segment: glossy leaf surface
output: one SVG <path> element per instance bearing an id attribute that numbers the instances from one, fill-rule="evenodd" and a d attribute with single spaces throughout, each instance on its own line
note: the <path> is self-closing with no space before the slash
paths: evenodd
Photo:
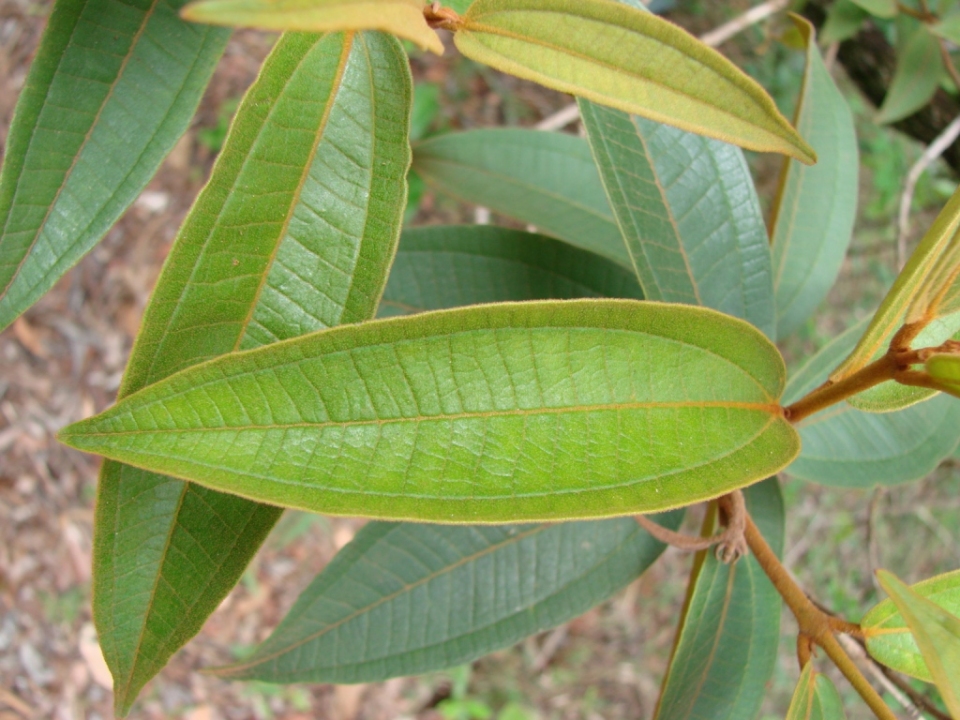
<path id="1" fill-rule="evenodd" d="M 404 205 L 404 180 L 410 157 L 406 137 L 411 89 L 405 54 L 395 40 L 375 34 L 340 36 L 287 35 L 278 43 L 241 106 L 213 174 L 178 236 L 151 300 L 120 391 L 122 397 L 173 372 L 219 354 L 342 322 L 354 322 L 372 316 L 383 286 Z M 94 541 L 94 615 L 104 653 L 115 678 L 116 709 L 126 713 L 143 684 L 194 634 L 235 583 L 281 510 L 111 461 L 105 462 L 99 483 Z"/>
<path id="2" fill-rule="evenodd" d="M 99 416 L 62 430 L 61 439 L 72 446 L 263 501 L 333 514 L 456 522 L 480 522 L 588 518 L 668 509 L 718 495 L 774 473 L 795 457 L 799 442 L 777 403 L 783 384 L 782 360 L 773 345 L 747 323 L 702 308 L 635 301 L 584 300 L 489 305 L 392 319 L 331 330 L 206 363 L 142 390 Z"/>
<path id="3" fill-rule="evenodd" d="M 431 226 L 408 229 L 402 233 L 400 244 L 380 306 L 379 316 L 386 317 L 483 303 L 557 298 L 612 297 L 642 299 L 643 294 L 633 274 L 624 268 L 606 259 L 544 236 L 493 226 Z"/>
<path id="4" fill-rule="evenodd" d="M 880 570 L 876 572 L 878 581 L 900 611 L 918 646 L 924 661 L 950 714 L 954 717 L 960 717 L 960 675 L 957 671 L 960 666 L 960 618 L 915 592 L 890 573 Z"/>
<path id="5" fill-rule="evenodd" d="M 879 662 L 898 671 L 927 682 L 934 681 L 906 621 L 893 600 L 888 599 L 879 603 L 866 614 L 861 622 L 870 655 Z M 930 578 L 911 586 L 912 593 L 928 600 L 954 616 L 960 615 L 960 570 Z"/>
<path id="6" fill-rule="evenodd" d="M 835 282 L 851 239 L 858 197 L 858 146 L 852 116 L 846 101 L 838 90 L 824 64 L 816 45 L 813 28 L 807 21 L 795 16 L 794 20 L 807 46 L 805 72 L 795 120 L 796 126 L 818 154 L 819 162 L 809 167 L 788 159 L 782 169 L 779 189 L 771 218 L 771 230 L 778 337 L 784 337 L 799 328 L 821 303 Z"/>
<path id="7" fill-rule="evenodd" d="M 214 671 L 223 677 L 256 679 L 272 682 L 367 682 L 443 669 L 469 661 L 580 615 L 636 579 L 660 554 L 665 547 L 645 533 L 631 517 L 610 520 L 542 525 L 454 526 L 375 522 L 368 524 L 299 597 L 296 604 L 275 632 L 244 662 Z M 658 520 L 675 529 L 683 513 L 678 512 Z"/>
<path id="8" fill-rule="evenodd" d="M 869 487 L 902 483 L 924 477 L 955 449 L 960 439 L 960 404 L 951 398 L 943 396 L 901 410 L 880 414 L 864 412 L 844 402 L 833 406 L 802 421 L 797 427 L 802 440 L 801 453 L 786 470 L 793 476 L 827 485 L 845 487 Z M 821 384 L 838 361 L 852 349 L 866 326 L 866 322 L 861 322 L 833 340 L 791 376 L 784 394 L 785 403 L 792 403 Z"/>
<path id="9" fill-rule="evenodd" d="M 528 130 L 504 129 L 500 130 L 479 130 L 442 135 L 416 144 L 414 148 L 414 167 L 418 174 L 437 189 L 535 226 L 542 232 L 557 237 L 585 250 L 592 251 L 632 269 L 632 265 L 609 205 L 588 145 L 584 140 L 569 135 Z"/>
<path id="10" fill-rule="evenodd" d="M 829 677 L 814 670 L 812 662 L 808 662 L 801 674 L 787 713 L 786 720 L 845 720 L 846 716 L 844 712 L 841 699 L 839 694 Z"/>
<path id="11" fill-rule="evenodd" d="M 755 150 L 787 153 L 806 162 L 815 162 L 815 154 L 781 114 L 764 90 L 723 56 L 699 42 L 683 30 L 653 14 L 607 0 L 476 0 L 470 7 L 453 39 L 463 55 L 511 74 L 618 109 Z"/>
<path id="12" fill-rule="evenodd" d="M 318 32 L 377 30 L 393 34 L 412 41 L 421 47 L 439 54 L 443 54 L 443 45 L 435 31 L 428 26 L 423 15 L 423 3 L 419 0 L 201 0 L 185 7 L 182 16 L 194 22 L 275 30 Z"/>
<path id="13" fill-rule="evenodd" d="M 929 102 L 938 87 L 943 67 L 938 40 L 924 24 L 918 24 L 915 29 L 897 54 L 897 65 L 889 87 L 876 119 L 878 123 L 891 123 L 911 115 Z"/>
<path id="14" fill-rule="evenodd" d="M 4 328 L 45 293 L 68 270 L 94 246 L 149 181 L 170 149 L 185 131 L 228 38 L 228 31 L 183 23 L 177 16 L 180 0 L 136 0 L 124 3 L 107 0 L 60 0 L 54 8 L 18 102 L 7 141 L 0 179 L 0 329 Z"/>
<path id="15" fill-rule="evenodd" d="M 655 720 L 674 720 L 705 717 L 715 720 L 737 720 L 756 716 L 775 665 L 778 645 L 781 607 L 780 597 L 753 556 L 747 555 L 730 565 L 722 564 L 712 550 L 699 554 L 691 580 L 679 634 L 663 686 Z M 778 554 L 782 551 L 784 527 L 784 509 L 778 481 L 774 477 L 745 489 L 744 495 L 750 512 L 767 541 Z"/>
<path id="16" fill-rule="evenodd" d="M 868 328 L 852 353 L 831 375 L 832 380 L 837 381 L 849 376 L 886 352 L 894 334 L 906 323 L 934 320 L 912 343 L 913 348 L 936 346 L 953 336 L 960 330 L 960 203 L 960 191 L 956 191 L 924 236 L 883 301 Z M 933 391 L 903 386 L 888 382 L 852 398 L 851 404 L 873 411 L 887 411 L 908 405 L 931 396 Z"/>
<path id="17" fill-rule="evenodd" d="M 747 320 L 772 337 L 774 332 L 773 299 L 769 244 L 754 186 L 742 152 L 736 147 L 581 100 L 581 113 L 604 186 L 644 291 L 650 299 L 707 306 Z"/>

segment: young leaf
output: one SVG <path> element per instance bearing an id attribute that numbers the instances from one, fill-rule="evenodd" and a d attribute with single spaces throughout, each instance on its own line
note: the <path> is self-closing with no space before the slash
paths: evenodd
<path id="1" fill-rule="evenodd" d="M 798 16 L 792 16 L 806 44 L 806 67 L 795 119 L 796 127 L 808 140 L 820 159 L 816 166 L 808 167 L 789 159 L 784 163 L 772 214 L 770 235 L 772 244 L 778 337 L 784 337 L 800 327 L 820 304 L 836 279 L 852 235 L 858 196 L 858 151 L 853 119 L 847 103 L 834 84 L 817 48 L 812 25 Z"/>
<path id="2" fill-rule="evenodd" d="M 209 357 L 342 322 L 355 322 L 372 316 L 385 280 L 404 206 L 404 179 L 410 159 L 407 135 L 411 85 L 406 57 L 397 40 L 374 33 L 318 36 L 291 34 L 280 39 L 241 105 L 211 177 L 180 232 L 149 305 L 120 392 L 121 397 Z M 125 714 L 142 686 L 195 633 L 233 585 L 279 515 L 279 509 L 110 461 L 105 462 L 99 482 L 94 540 L 94 615 L 106 659 L 114 675 L 117 711 Z"/>
<path id="3" fill-rule="evenodd" d="M 895 122 L 912 114 L 928 103 L 939 85 L 943 66 L 938 39 L 931 33 L 925 23 L 918 23 L 915 28 L 898 53 L 896 68 L 888 90 L 875 121 L 882 124 Z"/>
<path id="4" fill-rule="evenodd" d="M 424 17 L 422 0 L 202 0 L 187 5 L 181 13 L 183 17 L 194 22 L 275 30 L 318 32 L 377 30 L 393 34 L 440 55 L 444 49 L 437 33 L 429 27 Z"/>
<path id="5" fill-rule="evenodd" d="M 846 717 L 839 694 L 832 682 L 827 676 L 815 671 L 812 662 L 808 662 L 802 672 L 793 696 L 787 713 L 786 720 L 845 720 Z"/>
<path id="6" fill-rule="evenodd" d="M 893 600 L 888 599 L 879 603 L 864 616 L 861 625 L 865 635 L 867 650 L 874 659 L 895 670 L 927 682 L 933 682 L 933 678 L 924 660 L 907 623 Z M 913 593 L 935 604 L 951 615 L 960 615 L 960 569 L 925 580 L 910 587 Z"/>
<path id="7" fill-rule="evenodd" d="M 519 526 L 454 526 L 375 522 L 368 524 L 311 583 L 272 635 L 242 662 L 213 671 L 224 678 L 287 682 L 358 683 L 439 670 L 467 662 L 576 617 L 636 579 L 665 549 L 642 530 L 631 517 L 601 521 Z M 658 521 L 676 529 L 683 514 L 676 512 Z"/>
<path id="8" fill-rule="evenodd" d="M 557 298 L 608 297 L 643 299 L 643 294 L 633 274 L 608 260 L 547 237 L 501 227 L 471 225 L 467 226 L 432 226 L 408 229 L 402 233 L 400 244 L 380 306 L 379 315 L 384 317 L 484 303 Z"/>
<path id="9" fill-rule="evenodd" d="M 136 393 L 99 416 L 62 430 L 61 439 L 75 447 L 261 501 L 333 514 L 453 522 L 493 522 L 590 518 L 658 511 L 718 496 L 778 471 L 797 455 L 798 439 L 778 405 L 784 370 L 777 349 L 750 324 L 703 308 L 623 300 L 577 300 L 488 305 L 391 319 L 333 329 L 205 363 Z"/>
<path id="10" fill-rule="evenodd" d="M 739 720 L 757 715 L 775 665 L 779 636 L 781 598 L 753 556 L 748 555 L 729 565 L 721 563 L 711 550 L 698 555 L 698 565 L 691 577 L 686 604 L 669 668 L 665 677 L 655 720 L 676 720 L 699 717 L 715 720 Z M 769 543 L 779 553 L 782 547 L 784 524 L 784 507 L 777 478 L 770 478 L 744 491 L 748 507 Z"/>
<path id="11" fill-rule="evenodd" d="M 534 225 L 541 231 L 559 238 L 581 248 L 601 255 L 632 270 L 632 265 L 611 211 L 588 145 L 583 139 L 564 134 L 514 129 L 479 130 L 442 135 L 416 144 L 414 148 L 414 168 L 419 175 L 438 190 L 450 193 L 466 201 L 488 207 L 494 211 Z"/>
<path id="12" fill-rule="evenodd" d="M 138 0 L 124 4 L 108 0 L 59 0 L 54 7 L 18 103 L 8 138 L 0 180 L 0 331 L 35 302 L 101 238 L 152 177 L 165 156 L 186 129 L 229 35 L 227 31 L 183 23 L 176 15 L 180 0 Z"/>
<path id="13" fill-rule="evenodd" d="M 960 210 L 960 191 L 958 189 L 944 207 L 924 236 L 882 303 L 855 349 L 831 375 L 830 380 L 838 381 L 848 377 L 885 353 L 894 335 L 905 323 L 930 322 L 929 326 L 912 343 L 913 347 L 937 346 L 960 331 Z M 925 389 L 900 386 L 890 381 L 852 398 L 850 403 L 871 411 L 887 411 L 903 407 L 932 396 L 933 392 Z"/>
<path id="14" fill-rule="evenodd" d="M 918 646 L 924 661 L 949 712 L 955 717 L 960 717 L 960 628 L 960 619 L 911 589 L 893 575 L 883 570 L 877 570 L 878 581 L 900 611 Z"/>
<path id="15" fill-rule="evenodd" d="M 932 356 L 925 363 L 927 373 L 943 387 L 944 391 L 960 397 L 960 355 L 939 353 Z"/>
<path id="16" fill-rule="evenodd" d="M 774 334 L 773 294 L 769 244 L 755 190 L 743 154 L 738 148 L 580 99 L 581 114 L 601 177 L 642 286 L 649 299 L 704 305 L 747 320 L 770 336 Z"/>
<path id="17" fill-rule="evenodd" d="M 781 114 L 764 90 L 723 56 L 704 45 L 678 27 L 652 14 L 608 0 L 476 0 L 462 19 L 453 40 L 465 56 L 511 74 L 618 109 L 693 132 L 760 151 L 782 152 L 812 164 L 817 156 Z"/>
<path id="18" fill-rule="evenodd" d="M 797 427 L 802 440 L 801 453 L 787 469 L 788 474 L 807 480 L 838 487 L 873 487 L 878 484 L 889 485 L 916 480 L 928 474 L 953 452 L 960 440 L 960 404 L 948 397 L 937 398 L 893 412 L 879 414 L 863 412 L 845 403 L 833 406 L 804 420 Z M 865 320 L 833 340 L 791 376 L 784 393 L 784 403 L 792 403 L 821 384 L 839 359 L 850 352 L 866 326 Z"/>

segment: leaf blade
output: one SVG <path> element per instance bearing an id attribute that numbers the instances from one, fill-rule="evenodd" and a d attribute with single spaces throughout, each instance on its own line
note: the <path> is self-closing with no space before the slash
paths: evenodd
<path id="1" fill-rule="evenodd" d="M 845 720 L 846 716 L 839 693 L 828 676 L 816 672 L 813 668 L 812 663 L 808 662 L 802 672 L 787 712 L 786 720 Z"/>
<path id="2" fill-rule="evenodd" d="M 190 26 L 176 18 L 180 0 L 149 0 L 117 6 L 108 0 L 72 0 L 56 3 L 15 111 L 0 177 L 0 329 L 4 328 L 45 293 L 71 267 L 90 250 L 142 190 L 187 126 L 229 37 L 225 30 Z"/>
<path id="3" fill-rule="evenodd" d="M 897 55 L 897 65 L 889 88 L 879 111 L 876 121 L 881 124 L 888 124 L 907 117 L 921 108 L 932 98 L 939 84 L 943 64 L 938 41 L 924 23 L 918 24 Z"/>
<path id="4" fill-rule="evenodd" d="M 815 162 L 815 154 L 781 115 L 763 89 L 724 58 L 672 24 L 646 11 L 603 0 L 478 0 L 471 5 L 453 39 L 462 54 L 506 72 L 612 107 L 756 150 L 782 152 L 808 162 Z"/>
<path id="5" fill-rule="evenodd" d="M 582 300 L 492 305 L 399 318 L 334 329 L 207 363 L 145 389 L 96 418 L 61 431 L 64 443 L 259 499 L 328 513 L 453 522 L 487 522 L 601 517 L 667 509 L 724 493 L 771 474 L 795 457 L 797 438 L 777 402 L 783 383 L 782 362 L 775 348 L 749 324 L 702 308 L 623 301 Z M 684 367 L 683 382 L 656 383 L 658 358 Z M 157 432 L 137 426 L 165 405 Z M 677 438 L 678 429 L 702 422 L 700 435 Z M 318 456 L 325 447 L 341 458 L 333 469 Z M 460 357 L 465 364 L 436 365 L 429 358 Z M 254 448 L 267 448 L 262 464 L 249 465 Z M 314 386 L 310 377 L 338 378 L 334 386 Z M 186 443 L 171 440 L 192 427 L 199 433 Z M 678 455 L 649 455 L 658 442 Z M 215 387 L 218 399 L 195 402 Z M 469 465 L 470 487 L 458 485 Z M 509 493 L 503 487 L 503 472 L 512 479 Z M 357 487 L 352 477 L 368 477 Z"/>

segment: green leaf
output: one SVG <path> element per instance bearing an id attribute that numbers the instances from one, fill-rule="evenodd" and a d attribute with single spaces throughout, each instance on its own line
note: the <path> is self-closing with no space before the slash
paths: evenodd
<path id="1" fill-rule="evenodd" d="M 754 186 L 742 152 L 733 146 L 581 100 L 580 110 L 601 177 L 645 294 L 651 299 L 707 306 L 747 320 L 770 336 L 774 334 L 773 294 L 769 244 Z"/>
<path id="2" fill-rule="evenodd" d="M 149 181 L 170 149 L 187 127 L 230 34 L 223 30 L 189 25 L 176 17 L 180 0 L 135 0 L 126 4 L 107 0 L 59 0 L 54 7 L 16 108 L 6 146 L 0 181 L 0 331 L 35 302 L 102 237 Z"/>
<path id="3" fill-rule="evenodd" d="M 890 485 L 916 480 L 928 474 L 953 452 L 960 440 L 960 404 L 950 398 L 942 396 L 895 412 L 880 414 L 864 412 L 845 403 L 835 405 L 802 421 L 797 427 L 802 440 L 801 453 L 785 471 L 795 477 L 831 486 L 868 488 L 877 485 Z M 785 403 L 792 403 L 824 382 L 830 369 L 853 348 L 866 325 L 864 320 L 833 340 L 791 376 L 784 394 Z"/>
<path id="4" fill-rule="evenodd" d="M 372 522 L 310 584 L 272 635 L 244 662 L 213 671 L 222 677 L 281 682 L 358 683 L 433 671 L 465 663 L 573 618 L 613 595 L 639 576 L 665 549 L 642 530 L 631 517 L 612 520 L 554 524 L 498 526 L 450 526 Z M 675 529 L 683 514 L 678 512 L 660 520 Z"/>
<path id="5" fill-rule="evenodd" d="M 932 678 L 948 710 L 953 717 L 960 717 L 960 628 L 960 618 L 946 611 L 939 605 L 915 592 L 889 572 L 877 570 L 878 581 L 900 611 L 917 644 Z"/>
<path id="6" fill-rule="evenodd" d="M 929 26 L 931 32 L 955 44 L 960 44 L 960 13 L 955 13 L 944 18 L 940 21 Z"/>
<path id="7" fill-rule="evenodd" d="M 896 0 L 851 0 L 857 5 L 868 12 L 873 16 L 888 19 L 895 17 L 898 13 L 898 9 Z"/>
<path id="8" fill-rule="evenodd" d="M 812 663 L 808 662 L 802 672 L 788 710 L 786 720 L 845 720 L 846 717 L 839 694 L 829 677 L 815 671 Z"/>
<path id="9" fill-rule="evenodd" d="M 960 356 L 953 354 L 939 353 L 928 358 L 925 364 L 927 373 L 942 386 L 944 391 L 960 397 Z"/>
<path id="10" fill-rule="evenodd" d="M 372 316 L 385 281 L 404 205 L 404 179 L 411 155 L 406 141 L 411 85 L 406 57 L 397 40 L 370 33 L 326 36 L 286 35 L 279 41 L 241 105 L 211 177 L 180 232 L 149 305 L 120 392 L 121 397 L 207 358 L 342 322 L 355 322 Z M 105 462 L 99 483 L 94 541 L 94 615 L 105 656 L 114 675 L 117 710 L 126 713 L 140 689 L 198 629 L 235 583 L 281 510 L 113 462 Z"/>
<path id="11" fill-rule="evenodd" d="M 698 555 L 698 566 L 692 576 L 680 629 L 663 687 L 655 720 L 674 720 L 699 717 L 715 720 L 752 718 L 757 715 L 776 662 L 781 610 L 780 597 L 753 556 L 748 555 L 729 565 L 721 563 L 711 549 Z M 783 503 L 777 478 L 770 478 L 744 491 L 748 508 L 764 536 L 779 555 L 782 549 L 784 525 Z"/>
<path id="12" fill-rule="evenodd" d="M 850 376 L 886 352 L 896 332 L 906 324 L 929 323 L 910 345 L 916 348 L 937 346 L 960 332 L 960 201 L 959 189 L 946 204 L 924 236 L 884 299 L 863 336 L 853 351 L 829 377 L 835 382 Z M 881 412 L 900 408 L 930 397 L 934 391 L 903 386 L 888 382 L 851 398 L 851 403 L 866 410 Z"/>
<path id="13" fill-rule="evenodd" d="M 591 518 L 656 511 L 693 503 L 749 484 L 784 467 L 798 452 L 797 436 L 777 405 L 785 373 L 777 349 L 748 323 L 702 308 L 623 300 L 575 300 L 490 305 L 397 318 L 339 328 L 211 361 L 142 390 L 99 416 L 62 430 L 61 440 L 75 447 L 266 502 L 332 514 L 454 522 L 491 522 Z"/>
<path id="14" fill-rule="evenodd" d="M 817 49 L 813 27 L 799 16 L 792 16 L 806 44 L 806 67 L 795 120 L 797 128 L 808 140 L 820 159 L 816 166 L 808 167 L 789 159 L 782 167 L 779 188 L 771 218 L 770 236 L 773 248 L 774 287 L 776 295 L 777 337 L 784 337 L 799 328 L 823 301 L 836 279 L 851 239 L 856 214 L 859 166 L 857 141 L 852 115 L 845 100 L 836 87 Z"/>
<path id="15" fill-rule="evenodd" d="M 934 681 L 906 621 L 893 600 L 887 599 L 874 606 L 864 617 L 860 623 L 865 635 L 867 649 L 872 657 L 883 664 L 900 672 L 927 682 Z M 955 570 L 923 581 L 912 586 L 913 593 L 928 600 L 952 615 L 960 615 L 960 570 Z"/>
<path id="16" fill-rule="evenodd" d="M 182 12 L 183 17 L 194 22 L 275 30 L 317 32 L 377 30 L 397 35 L 439 55 L 443 54 L 443 45 L 436 32 L 429 27 L 424 17 L 422 0 L 201 0 L 187 5 Z"/>
<path id="17" fill-rule="evenodd" d="M 535 226 L 541 231 L 598 254 L 632 269 L 631 261 L 615 222 L 586 140 L 563 134 L 514 129 L 468 131 L 438 136 L 414 145 L 414 169 L 429 183 L 439 190 Z"/>
<path id="18" fill-rule="evenodd" d="M 544 236 L 493 226 L 433 226 L 408 229 L 402 233 L 400 244 L 380 306 L 379 315 L 384 317 L 491 302 L 592 297 L 613 297 L 643 299 L 643 294 L 633 274 L 620 266 L 596 255 Z"/>
<path id="19" fill-rule="evenodd" d="M 909 116 L 925 105 L 933 96 L 939 84 L 943 66 L 938 39 L 931 33 L 925 24 L 919 23 L 904 44 L 897 56 L 897 65 L 887 93 L 880 108 L 876 121 L 882 124 L 891 123 Z"/>
<path id="20" fill-rule="evenodd" d="M 870 16 L 865 10 L 851 0 L 836 0 L 828 7 L 826 20 L 821 33 L 821 41 L 827 45 L 837 42 L 841 42 L 856 35 L 863 23 Z"/>
<path id="21" fill-rule="evenodd" d="M 463 55 L 505 72 L 627 112 L 755 150 L 787 153 L 805 162 L 815 162 L 816 155 L 781 114 L 765 91 L 732 63 L 673 24 L 647 12 L 606 0 L 476 0 L 470 7 L 453 39 Z"/>

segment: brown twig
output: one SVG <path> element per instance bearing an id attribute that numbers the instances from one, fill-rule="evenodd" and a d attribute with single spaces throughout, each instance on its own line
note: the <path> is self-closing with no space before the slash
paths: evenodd
<path id="1" fill-rule="evenodd" d="M 440 2 L 434 2 L 429 5 L 425 5 L 423 11 L 424 17 L 431 28 L 441 28 L 455 32 L 462 27 L 463 22 L 458 14 L 452 9 L 447 7 L 443 7 Z"/>
<path id="2" fill-rule="evenodd" d="M 677 532 L 661 526 L 643 515 L 634 516 L 638 524 L 657 540 L 687 552 L 696 552 L 707 549 L 715 545 L 718 546 L 718 559 L 725 563 L 733 562 L 747 552 L 747 548 L 744 536 L 746 517 L 746 508 L 742 493 L 737 490 L 720 498 L 720 508 L 724 515 L 725 529 L 721 532 L 709 537 L 692 536 Z"/>

